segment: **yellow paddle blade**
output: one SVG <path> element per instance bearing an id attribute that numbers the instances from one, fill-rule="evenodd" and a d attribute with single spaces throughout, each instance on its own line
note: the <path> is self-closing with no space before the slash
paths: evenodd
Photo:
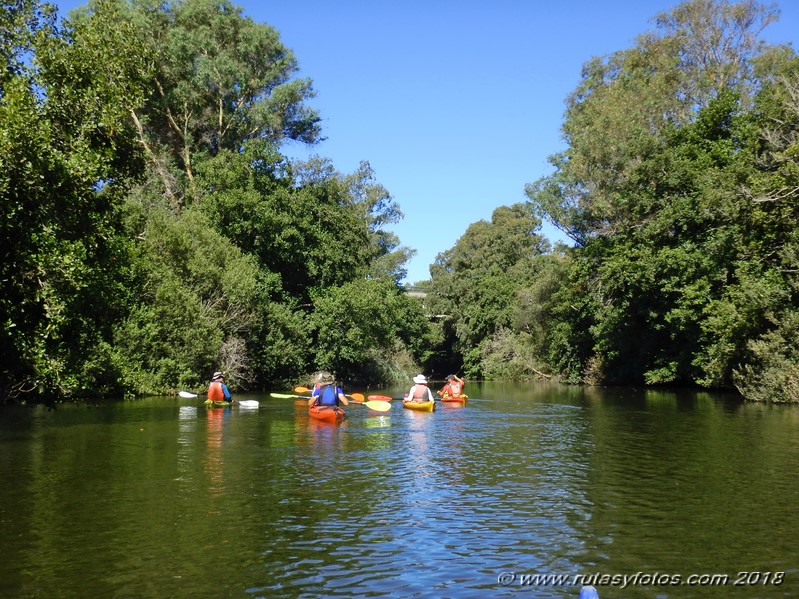
<path id="1" fill-rule="evenodd" d="M 370 409 L 377 411 L 384 412 L 391 410 L 391 403 L 384 401 L 368 401 L 364 404 Z"/>
<path id="2" fill-rule="evenodd" d="M 355 401 L 358 402 L 364 402 L 366 398 L 365 397 L 362 393 L 354 393 L 347 396 L 351 398 Z"/>

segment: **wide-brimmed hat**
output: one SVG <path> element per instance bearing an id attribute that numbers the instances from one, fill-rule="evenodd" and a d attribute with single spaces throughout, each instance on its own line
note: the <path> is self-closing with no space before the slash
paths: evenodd
<path id="1" fill-rule="evenodd" d="M 332 373 L 326 371 L 322 371 L 316 374 L 315 380 L 317 383 L 325 385 L 332 384 L 335 382 L 335 378 Z"/>
<path id="2" fill-rule="evenodd" d="M 215 380 L 224 378 L 224 373 L 219 371 L 216 372 L 215 371 L 212 377 L 212 380 Z"/>
<path id="3" fill-rule="evenodd" d="M 413 382 L 417 384 L 427 384 L 427 382 L 426 377 L 422 374 L 416 375 L 418 376 L 413 377 Z"/>

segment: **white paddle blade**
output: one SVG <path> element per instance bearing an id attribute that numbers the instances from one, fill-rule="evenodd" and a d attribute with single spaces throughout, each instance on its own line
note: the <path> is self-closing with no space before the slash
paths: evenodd
<path id="1" fill-rule="evenodd" d="M 259 406 L 259 402 L 255 400 L 242 400 L 238 402 L 239 406 L 243 408 L 258 408 Z"/>
<path id="2" fill-rule="evenodd" d="M 186 391 L 179 391 L 178 395 L 183 398 L 196 398 L 198 394 L 194 394 Z"/>

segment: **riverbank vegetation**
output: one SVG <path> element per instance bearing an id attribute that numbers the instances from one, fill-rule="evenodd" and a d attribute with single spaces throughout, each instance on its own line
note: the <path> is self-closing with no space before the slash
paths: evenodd
<path id="1" fill-rule="evenodd" d="M 292 162 L 280 151 L 289 143 L 313 144 L 323 136 L 311 81 L 297 78 L 298 62 L 269 25 L 252 22 L 230 3 L 192 0 L 169 4 L 116 0 L 93 1 L 60 23 L 52 5 L 25 0 L 0 8 L 8 33 L 0 42 L 8 68 L 0 74 L 0 191 L 2 198 L 0 389 L 4 400 L 131 396 L 202 388 L 212 370 L 224 369 L 233 388 L 276 388 L 325 367 L 351 383 L 374 385 L 403 380 L 417 370 L 440 375 L 459 371 L 469 379 L 550 379 L 583 384 L 690 385 L 737 390 L 753 401 L 799 401 L 799 301 L 799 59 L 791 48 L 766 46 L 759 33 L 778 16 L 775 6 L 691 0 L 656 18 L 656 30 L 640 37 L 634 47 L 586 62 L 580 83 L 569 98 L 562 128 L 568 149 L 551 157 L 553 173 L 526 186 L 528 202 L 496 208 L 490 221 L 474 222 L 452 248 L 437 256 L 421 300 L 404 292 L 404 265 L 413 253 L 389 229 L 404 215 L 366 161 L 353 173 L 341 173 L 324 157 Z M 572 243 L 554 245 L 539 234 L 542 218 L 554 223 Z"/>

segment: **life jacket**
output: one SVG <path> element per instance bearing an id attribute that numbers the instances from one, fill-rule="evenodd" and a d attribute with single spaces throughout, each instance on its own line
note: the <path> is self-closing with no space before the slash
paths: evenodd
<path id="1" fill-rule="evenodd" d="M 332 406 L 336 406 L 339 402 L 336 385 L 332 384 L 333 385 L 325 385 L 321 387 L 320 392 L 314 405 Z"/>
<path id="2" fill-rule="evenodd" d="M 226 401 L 225 395 L 223 389 L 223 384 L 219 381 L 212 381 L 209 386 L 208 393 L 208 399 L 212 401 Z"/>
<path id="3" fill-rule="evenodd" d="M 429 400 L 429 390 L 427 386 L 422 384 L 415 384 L 414 387 L 413 399 L 420 399 Z"/>
<path id="4" fill-rule="evenodd" d="M 450 381 L 447 386 L 449 387 L 448 392 L 450 396 L 456 397 L 460 395 L 462 390 L 462 383 L 455 381 Z"/>

